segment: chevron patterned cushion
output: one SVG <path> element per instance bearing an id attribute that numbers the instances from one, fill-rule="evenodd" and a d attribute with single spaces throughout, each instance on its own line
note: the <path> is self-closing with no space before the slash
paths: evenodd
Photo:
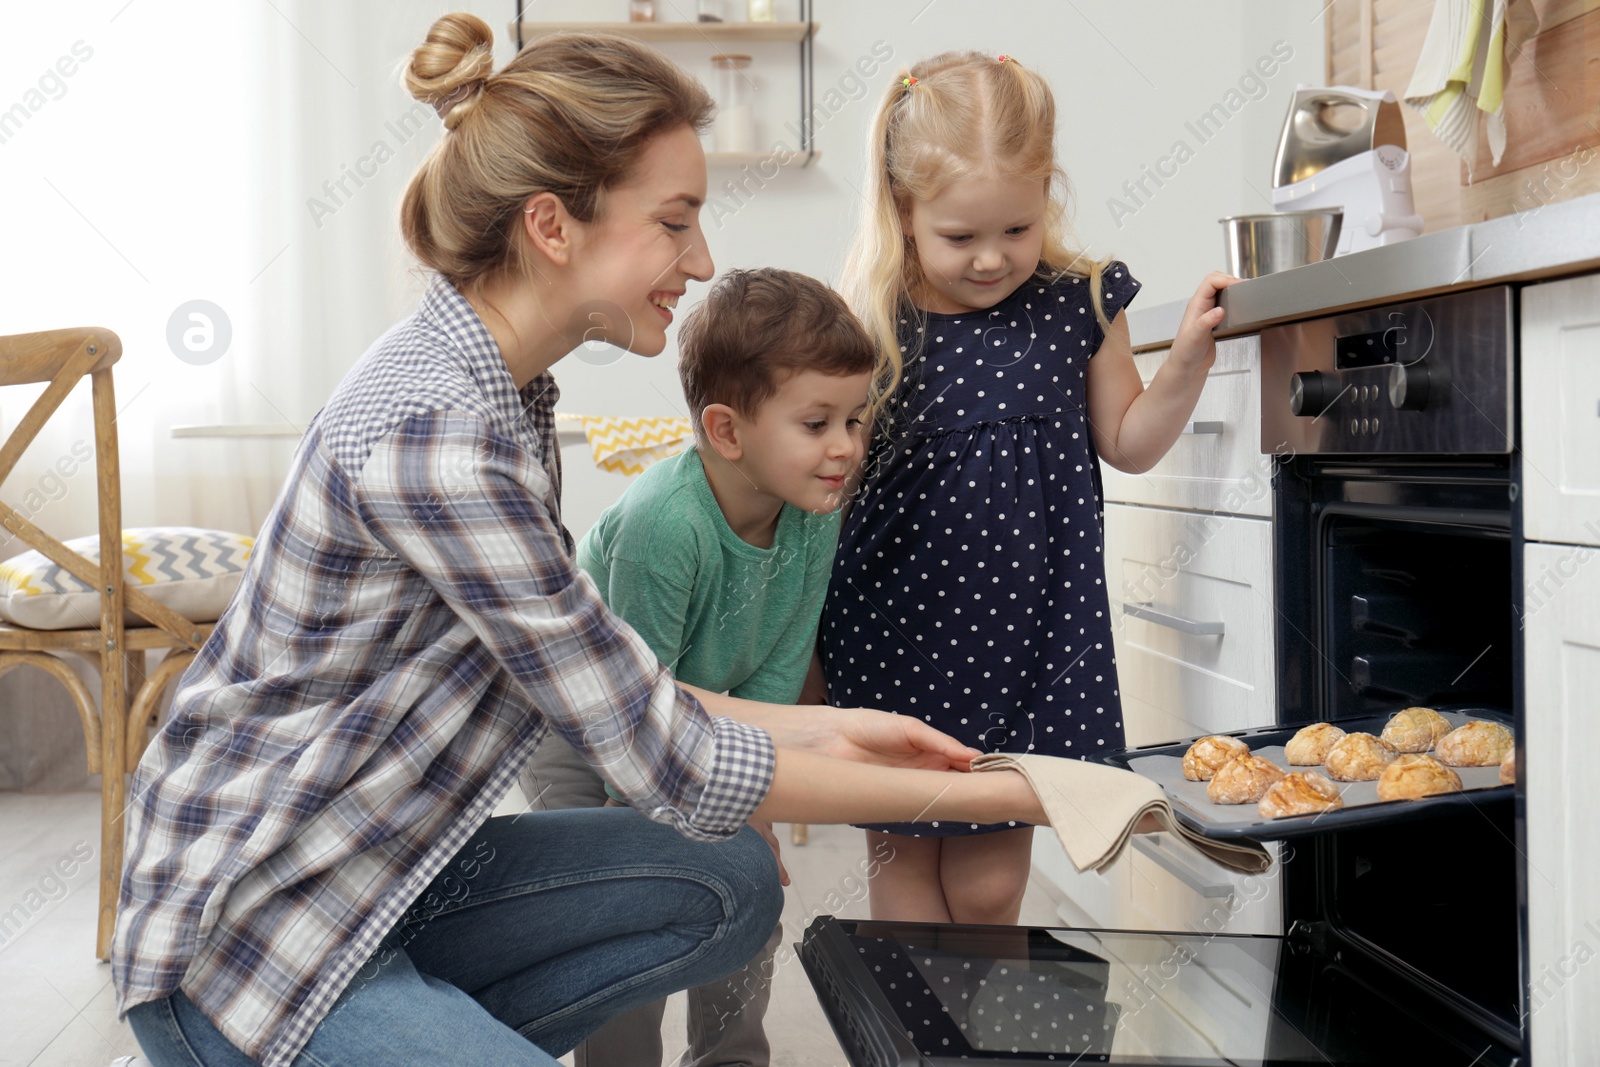
<path id="1" fill-rule="evenodd" d="M 222 531 L 185 527 L 156 527 L 123 530 L 122 546 L 126 581 L 195 622 L 214 622 L 226 608 L 240 582 L 255 539 Z M 90 628 L 100 624 L 100 599 L 95 590 L 37 551 L 30 551 L 0 563 L 0 618 L 14 625 L 43 630 Z M 91 560 L 99 561 L 98 536 L 70 539 L 64 544 Z M 129 612 L 126 624 L 139 627 L 150 623 Z"/>

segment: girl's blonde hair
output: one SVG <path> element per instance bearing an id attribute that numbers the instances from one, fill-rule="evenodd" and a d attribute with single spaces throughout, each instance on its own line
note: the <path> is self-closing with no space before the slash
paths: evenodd
<path id="1" fill-rule="evenodd" d="M 1097 319 L 1109 330 L 1102 306 L 1101 271 L 1109 260 L 1097 261 L 1069 247 L 1065 203 L 1069 184 L 1054 154 L 1055 105 L 1048 83 L 1016 61 L 969 51 L 943 53 L 898 74 L 880 105 L 869 135 L 869 162 L 862 221 L 842 276 L 842 294 L 866 327 L 879 351 L 874 377 L 873 408 L 877 412 L 897 386 L 904 368 L 896 324 L 924 280 L 912 238 L 902 229 L 902 212 L 912 201 L 931 199 L 953 181 L 996 173 L 1006 178 L 1031 179 L 1045 184 L 1047 197 L 1039 275 L 1052 279 L 1067 275 L 1089 278 Z"/>
<path id="2" fill-rule="evenodd" d="M 602 193 L 629 177 L 652 137 L 686 125 L 701 132 L 710 120 L 714 102 L 700 84 L 659 53 L 624 38 L 602 34 L 564 33 L 544 37 L 524 49 L 498 73 L 493 72 L 491 29 L 477 16 L 459 13 L 440 16 L 409 60 L 403 82 L 413 97 L 441 110 L 448 133 L 422 163 L 405 192 L 401 210 L 402 233 L 414 256 L 460 289 L 507 268 L 526 270 L 514 239 L 525 200 L 539 192 L 552 191 L 575 218 L 588 223 L 600 214 Z"/>

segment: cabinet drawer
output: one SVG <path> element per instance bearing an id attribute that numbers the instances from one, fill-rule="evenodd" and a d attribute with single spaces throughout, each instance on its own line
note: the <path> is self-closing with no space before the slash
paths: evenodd
<path id="1" fill-rule="evenodd" d="M 1217 357 L 1188 425 L 1165 456 L 1148 473 L 1127 474 L 1101 462 L 1105 500 L 1268 517 L 1272 514 L 1271 478 L 1273 458 L 1260 454 L 1260 392 L 1259 337 L 1229 338 L 1217 344 Z M 1167 349 L 1138 354 L 1134 358 L 1146 386 L 1169 355 Z"/>
<path id="2" fill-rule="evenodd" d="M 1045 827 L 1033 834 L 1032 862 L 1035 873 L 1047 880 L 1062 900 L 1057 909 L 1057 915 L 1062 924 L 1073 927 L 1107 929 L 1118 927 L 1125 914 L 1129 892 L 1128 882 L 1129 866 L 1125 859 L 1120 859 L 1102 871 L 1077 872 L 1056 836 Z"/>
<path id="3" fill-rule="evenodd" d="M 1108 504 L 1105 518 L 1108 588 L 1126 737 L 1130 746 L 1164 742 L 1207 733 L 1266 725 L 1276 721 L 1271 523 L 1265 520 Z"/>
<path id="4" fill-rule="evenodd" d="M 1118 864 L 1128 864 L 1128 897 L 1119 926 L 1125 928 L 1210 933 L 1282 934 L 1281 869 L 1277 864 L 1261 875 L 1246 875 L 1218 865 L 1165 833 L 1134 835 Z M 1277 860 L 1281 843 L 1271 842 L 1266 845 Z"/>
<path id="5" fill-rule="evenodd" d="M 1034 835 L 1033 860 L 1035 872 L 1045 877 L 1063 899 L 1057 913 L 1065 925 L 1090 928 L 1220 933 L 1280 934 L 1282 930 L 1281 869 L 1276 864 L 1263 875 L 1245 875 L 1218 865 L 1185 846 L 1173 842 L 1167 833 L 1134 835 L 1122 856 L 1102 872 L 1076 872 L 1053 834 L 1040 831 Z M 1281 849 L 1280 843 L 1270 842 L 1266 846 L 1277 860 Z"/>
<path id="6" fill-rule="evenodd" d="M 1600 276 L 1593 275 L 1528 287 L 1522 291 L 1521 410 L 1525 536 L 1530 540 L 1600 545 Z"/>

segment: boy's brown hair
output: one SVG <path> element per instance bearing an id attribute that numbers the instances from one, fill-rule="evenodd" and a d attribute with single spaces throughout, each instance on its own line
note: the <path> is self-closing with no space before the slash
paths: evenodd
<path id="1" fill-rule="evenodd" d="M 771 398 L 791 374 L 809 370 L 840 377 L 872 371 L 876 353 L 868 334 L 839 295 L 818 280 L 796 272 L 772 268 L 726 272 L 703 301 L 689 313 L 680 331 L 680 376 L 698 438 L 703 434 L 701 414 L 709 404 L 726 404 L 744 416 L 753 416 L 763 402 Z"/>

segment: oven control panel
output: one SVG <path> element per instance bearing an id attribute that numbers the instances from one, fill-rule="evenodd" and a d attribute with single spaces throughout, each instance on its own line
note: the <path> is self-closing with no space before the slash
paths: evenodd
<path id="1" fill-rule="evenodd" d="M 1505 454 L 1514 444 L 1512 290 L 1506 285 L 1270 327 L 1261 332 L 1261 449 L 1272 454 Z"/>

